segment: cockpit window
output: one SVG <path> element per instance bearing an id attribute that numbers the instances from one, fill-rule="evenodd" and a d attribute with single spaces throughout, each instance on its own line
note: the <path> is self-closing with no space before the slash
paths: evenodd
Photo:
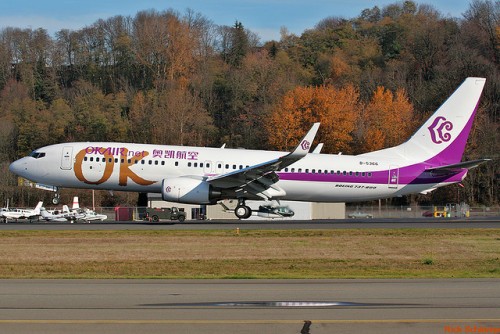
<path id="1" fill-rule="evenodd" d="M 34 159 L 38 159 L 41 158 L 45 156 L 45 153 L 41 152 L 39 152 L 33 151 L 30 155 L 30 156 L 36 158 Z"/>

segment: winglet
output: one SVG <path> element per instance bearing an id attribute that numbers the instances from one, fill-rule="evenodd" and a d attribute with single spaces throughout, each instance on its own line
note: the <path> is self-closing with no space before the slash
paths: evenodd
<path id="1" fill-rule="evenodd" d="M 314 123 L 310 130 L 308 132 L 303 138 L 294 150 L 286 157 L 290 158 L 297 158 L 299 159 L 305 156 L 309 151 L 313 142 L 320 125 L 319 121 L 318 123 Z"/>
<path id="2" fill-rule="evenodd" d="M 319 154 L 320 154 L 322 149 L 324 145 L 324 143 L 319 143 L 313 151 L 312 153 Z"/>

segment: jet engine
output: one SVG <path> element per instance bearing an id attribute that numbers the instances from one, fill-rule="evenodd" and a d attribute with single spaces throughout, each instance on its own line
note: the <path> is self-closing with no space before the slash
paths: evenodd
<path id="1" fill-rule="evenodd" d="M 221 193 L 215 190 L 210 184 L 203 180 L 185 177 L 178 177 L 176 178 L 170 178 L 162 180 L 162 197 L 164 201 L 179 202 L 189 204 L 214 204 L 219 198 L 220 200 Z"/>

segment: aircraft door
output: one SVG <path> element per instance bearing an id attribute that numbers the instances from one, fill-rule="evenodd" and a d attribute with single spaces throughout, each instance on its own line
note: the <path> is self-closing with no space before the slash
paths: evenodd
<path id="1" fill-rule="evenodd" d="M 388 187 L 391 189 L 398 189 L 399 181 L 399 167 L 397 166 L 390 166 L 389 170 Z"/>
<path id="2" fill-rule="evenodd" d="M 72 152 L 73 150 L 71 146 L 65 146 L 63 149 L 62 153 L 61 162 L 61 169 L 66 170 L 71 170 L 72 168 L 73 159 Z"/>

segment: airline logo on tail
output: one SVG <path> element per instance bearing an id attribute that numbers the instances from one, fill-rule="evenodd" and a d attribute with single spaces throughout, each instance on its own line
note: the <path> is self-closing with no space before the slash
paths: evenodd
<path id="1" fill-rule="evenodd" d="M 305 140 L 303 140 L 301 144 L 301 148 L 304 150 L 308 150 L 310 149 L 311 143 L 309 141 Z"/>
<path id="2" fill-rule="evenodd" d="M 440 144 L 444 142 L 447 142 L 451 140 L 451 136 L 450 132 L 453 128 L 453 124 L 444 117 L 439 115 L 428 128 L 431 136 L 431 140 L 436 144 Z"/>

